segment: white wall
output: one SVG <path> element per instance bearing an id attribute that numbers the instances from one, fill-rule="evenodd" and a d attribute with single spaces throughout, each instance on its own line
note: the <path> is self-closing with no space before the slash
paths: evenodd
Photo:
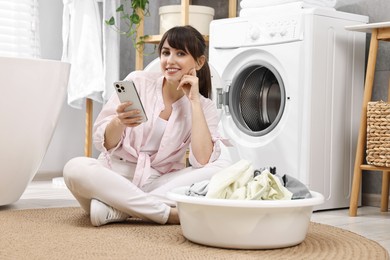
<path id="1" fill-rule="evenodd" d="M 68 160 L 74 157 L 84 155 L 85 118 L 85 110 L 74 109 L 67 105 L 65 99 L 63 106 L 55 132 L 43 162 L 37 174 L 38 175 L 61 176 L 63 167 Z M 62 55 L 62 15 L 63 5 L 62 0 L 39 0 L 40 25 L 41 53 L 42 58 L 47 59 L 60 60 Z M 101 104 L 94 103 L 94 111 L 95 117 L 101 108 Z M 99 154 L 94 149 L 93 156 Z"/>

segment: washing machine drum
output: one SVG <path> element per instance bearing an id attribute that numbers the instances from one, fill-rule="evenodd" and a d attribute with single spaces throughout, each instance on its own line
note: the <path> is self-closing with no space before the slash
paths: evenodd
<path id="1" fill-rule="evenodd" d="M 244 69 L 236 75 L 230 88 L 229 95 L 229 110 L 235 123 L 239 129 L 247 134 L 254 136 L 261 136 L 266 134 L 276 127 L 283 113 L 285 102 L 285 91 L 283 83 L 279 74 L 270 66 L 256 65 Z"/>

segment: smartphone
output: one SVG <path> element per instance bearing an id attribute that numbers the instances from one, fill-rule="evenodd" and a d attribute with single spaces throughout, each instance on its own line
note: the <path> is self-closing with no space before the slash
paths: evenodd
<path id="1" fill-rule="evenodd" d="M 133 81 L 129 80 L 125 80 L 127 81 L 122 81 L 114 82 L 114 87 L 121 103 L 127 102 L 129 101 L 133 103 L 133 104 L 129 106 L 124 110 L 127 111 L 136 109 L 140 111 L 141 111 L 141 113 L 135 116 L 141 116 L 142 118 L 141 122 L 146 122 L 148 119 L 145 112 L 143 105 L 140 99 L 137 91 Z"/>

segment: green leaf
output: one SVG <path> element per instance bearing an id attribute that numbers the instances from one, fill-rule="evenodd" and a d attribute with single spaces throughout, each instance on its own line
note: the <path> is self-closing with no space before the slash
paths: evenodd
<path id="1" fill-rule="evenodd" d="M 122 3 L 116 10 L 116 12 L 123 12 L 124 11 L 124 7 Z"/>
<path id="2" fill-rule="evenodd" d="M 131 22 L 135 24 L 139 24 L 141 19 L 140 18 L 138 14 L 134 13 L 130 16 L 130 18 Z"/>
<path id="3" fill-rule="evenodd" d="M 146 5 L 148 2 L 148 0 L 140 0 L 139 3 L 139 7 L 144 10 L 145 10 Z"/>
<path id="4" fill-rule="evenodd" d="M 141 23 L 141 19 L 137 12 L 137 8 L 143 10 L 144 16 L 150 16 L 149 9 L 149 0 L 121 0 L 122 4 L 117 7 L 116 12 L 120 13 L 120 18 L 118 23 L 122 21 L 123 23 L 127 28 L 127 29 L 122 30 L 118 27 L 115 26 L 115 19 L 116 18 L 112 17 L 104 22 L 108 25 L 112 26 L 122 35 L 126 36 L 128 38 L 132 40 L 133 45 L 136 49 L 143 48 L 143 44 L 145 43 L 145 39 L 149 35 L 144 35 L 137 39 L 137 34 L 136 27 Z M 127 10 L 130 6 L 132 10 L 129 13 Z"/>
<path id="5" fill-rule="evenodd" d="M 105 21 L 106 24 L 111 26 L 114 25 L 115 25 L 115 19 L 116 18 L 112 17 L 110 19 Z"/>
<path id="6" fill-rule="evenodd" d="M 131 1 L 131 6 L 134 11 L 138 6 L 138 1 Z"/>

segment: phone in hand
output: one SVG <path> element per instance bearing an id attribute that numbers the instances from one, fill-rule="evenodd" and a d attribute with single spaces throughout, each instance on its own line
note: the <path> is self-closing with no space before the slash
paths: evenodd
<path id="1" fill-rule="evenodd" d="M 127 81 L 122 81 L 114 82 L 114 87 L 121 103 L 128 102 L 132 102 L 132 105 L 128 106 L 125 110 L 126 111 L 137 109 L 137 110 L 141 111 L 141 113 L 135 116 L 141 116 L 142 118 L 141 122 L 146 122 L 148 119 L 145 112 L 143 105 L 140 99 L 137 91 L 133 81 L 129 80 L 125 80 Z"/>

